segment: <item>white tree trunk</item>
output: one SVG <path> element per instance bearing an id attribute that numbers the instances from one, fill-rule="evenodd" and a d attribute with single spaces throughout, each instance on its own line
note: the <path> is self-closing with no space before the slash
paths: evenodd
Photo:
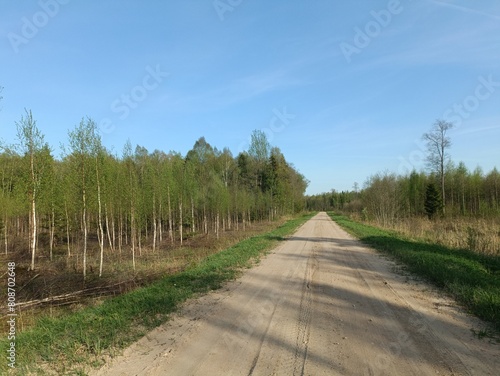
<path id="1" fill-rule="evenodd" d="M 194 233 L 195 233 L 195 224 L 194 207 L 194 201 L 192 195 L 191 197 L 191 232 Z"/>
<path id="2" fill-rule="evenodd" d="M 50 236 L 49 241 L 50 257 L 50 261 L 52 261 L 53 257 L 54 238 L 55 234 L 55 217 L 54 208 L 52 207 L 51 215 L 50 220 Z"/>
<path id="3" fill-rule="evenodd" d="M 174 241 L 173 234 L 173 230 L 172 211 L 171 205 L 170 190 L 168 186 L 168 190 L 167 192 L 168 196 L 167 197 L 168 205 L 169 231 L 169 235 L 172 245 Z"/>
<path id="4" fill-rule="evenodd" d="M 142 235 L 141 227 L 139 226 L 137 226 L 138 236 L 138 242 L 139 256 L 142 256 L 142 245 L 141 241 Z"/>
<path id="5" fill-rule="evenodd" d="M 5 251 L 5 255 L 9 254 L 8 253 L 8 218 L 6 213 L 4 221 L 4 239 Z"/>
<path id="6" fill-rule="evenodd" d="M 86 271 L 87 251 L 87 239 L 88 231 L 87 227 L 86 210 L 86 202 L 85 189 L 83 192 L 83 208 L 82 223 L 84 235 L 83 256 L 83 275 L 84 281 L 86 278 Z"/>
<path id="7" fill-rule="evenodd" d="M 110 228 L 109 223 L 109 218 L 108 213 L 107 206 L 106 204 L 104 205 L 105 209 L 105 216 L 106 230 L 108 241 L 109 246 L 112 252 L 114 252 L 115 249 L 114 244 L 114 221 L 112 221 L 112 226 L 113 236 L 111 236 Z"/>
<path id="8" fill-rule="evenodd" d="M 182 206 L 182 199 L 180 199 L 179 204 L 179 225 L 180 241 L 181 247 L 183 243 L 183 223 Z"/>
<path id="9" fill-rule="evenodd" d="M 71 256 L 70 239 L 70 233 L 69 216 L 67 207 L 67 203 L 65 201 L 65 207 L 66 223 L 66 227 L 67 245 L 67 256 L 68 260 Z"/>
<path id="10" fill-rule="evenodd" d="M 36 202 L 34 198 L 32 200 L 32 230 L 31 237 L 32 235 L 31 243 L 30 248 L 31 246 L 31 270 L 34 270 L 35 266 L 36 243 L 37 237 L 37 228 L 36 207 Z"/>
<path id="11" fill-rule="evenodd" d="M 99 234 L 100 258 L 99 273 L 99 277 L 103 276 L 102 275 L 103 268 L 104 250 L 104 232 L 102 222 L 102 213 L 101 192 L 99 179 L 99 175 L 97 165 L 96 166 L 97 185 L 98 201 L 98 220 Z"/>
<path id="12" fill-rule="evenodd" d="M 135 239 L 136 235 L 134 210 L 133 205 L 131 207 L 131 232 L 130 236 L 132 244 L 132 256 L 133 268 L 134 272 L 136 271 L 135 254 Z"/>
<path id="13" fill-rule="evenodd" d="M 162 243 L 163 239 L 163 232 L 162 225 L 163 227 L 162 218 L 163 213 L 162 210 L 162 205 L 160 200 L 159 215 L 158 221 L 159 233 L 159 240 L 160 244 Z"/>
<path id="14" fill-rule="evenodd" d="M 207 234 L 208 234 L 208 222 L 206 212 L 206 208 L 204 203 L 203 210 L 203 217 L 204 233 Z"/>
<path id="15" fill-rule="evenodd" d="M 219 219 L 220 221 L 219 215 L 219 211 L 217 211 L 216 216 L 215 230 L 216 234 L 216 238 L 219 239 Z"/>
<path id="16" fill-rule="evenodd" d="M 156 204 L 155 195 L 153 195 L 153 253 L 154 253 L 156 249 L 157 231 L 157 223 Z"/>
<path id="17" fill-rule="evenodd" d="M 123 234 L 123 214 L 121 210 L 120 209 L 119 223 L 119 227 L 118 242 L 118 246 L 119 252 L 120 258 L 122 253 Z"/>

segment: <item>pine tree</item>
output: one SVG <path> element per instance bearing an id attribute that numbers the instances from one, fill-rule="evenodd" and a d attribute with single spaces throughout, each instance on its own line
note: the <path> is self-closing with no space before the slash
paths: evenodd
<path id="1" fill-rule="evenodd" d="M 427 184 L 426 193 L 424 207 L 429 219 L 434 218 L 435 214 L 441 209 L 442 205 L 441 198 L 438 191 L 436 187 L 433 183 Z"/>

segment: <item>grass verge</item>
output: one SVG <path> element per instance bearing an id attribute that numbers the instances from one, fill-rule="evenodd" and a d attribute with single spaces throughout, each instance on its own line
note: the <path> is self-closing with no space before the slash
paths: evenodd
<path id="1" fill-rule="evenodd" d="M 347 231 L 365 243 L 380 251 L 391 255 L 411 272 L 422 277 L 451 294 L 459 303 L 463 305 L 472 313 L 482 319 L 491 323 L 496 330 L 500 331 L 500 257 L 481 254 L 463 249 L 454 249 L 440 245 L 412 240 L 403 237 L 395 232 L 385 230 L 355 222 L 344 216 L 330 214 L 331 218 Z"/>
<path id="2" fill-rule="evenodd" d="M 192 267 L 182 272 L 168 276 L 150 285 L 120 296 L 106 300 L 97 306 L 88 308 L 64 317 L 39 319 L 34 328 L 16 336 L 16 365 L 15 374 L 83 374 L 88 365 L 99 366 L 104 354 L 113 353 L 113 349 L 122 349 L 155 327 L 166 321 L 168 317 L 183 301 L 197 294 L 220 288 L 224 282 L 236 278 L 241 272 L 242 268 L 250 267 L 252 263 L 287 235 L 292 233 L 312 216 L 306 215 L 288 221 L 271 232 L 246 239 L 231 247 L 207 257 Z M 2 337 L 0 344 L 0 352 L 5 355 L 8 351 L 11 342 Z M 9 369 L 6 358 L 2 356 L 0 363 L 0 374 L 6 374 Z"/>

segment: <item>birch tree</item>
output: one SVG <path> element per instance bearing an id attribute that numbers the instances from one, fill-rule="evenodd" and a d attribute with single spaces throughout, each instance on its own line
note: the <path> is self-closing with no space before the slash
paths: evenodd
<path id="1" fill-rule="evenodd" d="M 81 226 L 83 234 L 83 247 L 82 251 L 83 261 L 83 278 L 86 279 L 87 269 L 87 247 L 89 226 L 88 223 L 88 212 L 89 190 L 91 186 L 90 182 L 92 171 L 92 156 L 95 150 L 95 144 L 96 124 L 91 119 L 83 120 L 75 128 L 75 129 L 69 132 L 69 141 L 71 153 L 71 158 L 75 166 L 74 170 L 76 175 L 74 182 L 76 190 L 79 192 L 81 201 L 81 217 L 82 221 Z"/>
<path id="2" fill-rule="evenodd" d="M 38 128 L 31 112 L 26 110 L 26 115 L 22 117 L 20 121 L 16 123 L 19 146 L 21 152 L 27 160 L 27 174 L 24 176 L 28 176 L 27 189 L 27 194 L 30 205 L 29 225 L 30 229 L 29 244 L 29 248 L 31 255 L 31 262 L 30 269 L 35 270 L 35 260 L 37 244 L 38 228 L 37 208 L 44 170 L 43 149 L 50 155 L 48 144 L 44 142 L 44 137 Z"/>
<path id="3" fill-rule="evenodd" d="M 137 221 L 137 217 L 136 213 L 137 209 L 137 193 L 139 188 L 138 183 L 135 164 L 132 152 L 132 146 L 129 139 L 124 146 L 123 157 L 123 161 L 125 165 L 126 177 L 127 175 L 126 182 L 127 197 L 130 213 L 130 236 L 132 256 L 132 262 L 134 273 L 136 269 L 136 251 Z"/>
<path id="4" fill-rule="evenodd" d="M 99 270 L 99 277 L 102 276 L 104 260 L 104 231 L 103 226 L 102 183 L 104 181 L 103 172 L 104 168 L 103 167 L 105 156 L 105 150 L 102 144 L 101 139 L 98 133 L 96 124 L 93 120 L 89 119 L 87 123 L 87 127 L 91 128 L 90 131 L 91 152 L 94 160 L 97 196 L 98 212 L 97 216 L 98 220 L 98 237 L 100 253 Z"/>

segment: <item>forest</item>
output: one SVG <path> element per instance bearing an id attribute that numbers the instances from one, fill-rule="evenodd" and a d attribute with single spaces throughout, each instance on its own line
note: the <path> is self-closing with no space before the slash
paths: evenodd
<path id="1" fill-rule="evenodd" d="M 26 112 L 16 124 L 18 139 L 15 145 L 3 144 L 0 150 L 0 235 L 5 255 L 27 261 L 30 270 L 35 270 L 41 256 L 45 260 L 76 257 L 79 262 L 71 266 L 85 278 L 88 272 L 88 249 L 94 249 L 99 256 L 99 276 L 102 275 L 108 253 L 130 254 L 134 270 L 135 262 L 145 248 L 154 253 L 169 244 L 182 245 L 187 236 L 195 234 L 209 234 L 217 238 L 224 230 L 241 229 L 254 221 L 271 220 L 303 210 L 305 206 L 304 194 L 308 181 L 285 158 L 279 149 L 270 145 L 264 133 L 260 131 L 253 132 L 249 149 L 234 157 L 229 149 L 218 150 L 201 137 L 184 157 L 178 152 L 149 151 L 144 147 L 127 142 L 121 155 L 113 155 L 103 144 L 96 123 L 90 118 L 85 118 L 68 133 L 68 142 L 63 147 L 63 157 L 56 159 L 30 111 Z"/>

